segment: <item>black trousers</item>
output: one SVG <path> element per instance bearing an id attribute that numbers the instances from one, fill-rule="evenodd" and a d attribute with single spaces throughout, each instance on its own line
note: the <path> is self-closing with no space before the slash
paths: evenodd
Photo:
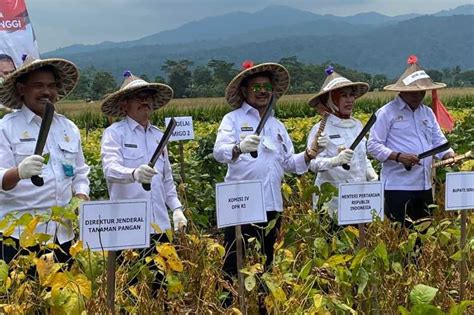
<path id="1" fill-rule="evenodd" d="M 432 212 L 427 206 L 433 203 L 432 189 L 419 191 L 385 190 L 384 194 L 385 200 L 385 214 L 390 220 L 400 222 L 408 227 L 412 226 L 410 222 L 405 219 L 407 215 L 412 221 L 431 216 Z"/>
<path id="2" fill-rule="evenodd" d="M 255 237 L 260 243 L 264 251 L 266 258 L 265 267 L 268 268 L 273 261 L 273 256 L 274 252 L 273 248 L 281 223 L 281 217 L 277 211 L 267 211 L 267 222 L 263 223 L 257 223 L 253 225 L 249 224 L 241 226 L 242 235 L 245 243 L 250 238 Z M 224 263 L 223 270 L 226 276 L 230 281 L 232 277 L 237 276 L 237 265 L 236 242 L 235 227 L 228 227 L 224 229 L 224 243 L 227 255 Z M 276 218 L 276 223 L 266 236 L 265 231 L 264 229 L 270 221 Z"/>
<path id="3" fill-rule="evenodd" d="M 69 250 L 72 244 L 72 240 L 61 244 L 56 243 L 60 247 L 53 250 L 41 250 L 39 245 L 31 247 L 26 248 L 20 248 L 19 240 L 14 238 L 0 236 L 0 259 L 4 260 L 7 264 L 11 262 L 16 256 L 21 255 L 27 255 L 31 252 L 36 252 L 38 257 L 44 254 L 52 252 L 54 253 L 55 260 L 60 263 L 67 263 L 71 264 Z M 15 243 L 15 247 L 4 244 L 6 241 Z"/>

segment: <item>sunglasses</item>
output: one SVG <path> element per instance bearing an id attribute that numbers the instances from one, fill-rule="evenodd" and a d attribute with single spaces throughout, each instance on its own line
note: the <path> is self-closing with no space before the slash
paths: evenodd
<path id="1" fill-rule="evenodd" d="M 251 86 L 251 90 L 254 92 L 258 92 L 262 90 L 262 87 L 266 92 L 270 92 L 273 91 L 273 87 L 271 83 L 267 82 L 266 82 L 262 84 L 260 83 L 256 83 Z"/>

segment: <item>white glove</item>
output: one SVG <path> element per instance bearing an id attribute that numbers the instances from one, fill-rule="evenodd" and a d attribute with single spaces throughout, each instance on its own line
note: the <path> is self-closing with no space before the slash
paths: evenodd
<path id="1" fill-rule="evenodd" d="M 336 156 L 330 159 L 330 162 L 333 167 L 340 166 L 344 164 L 349 164 L 352 158 L 354 153 L 353 150 L 348 149 L 344 149 Z"/>
<path id="2" fill-rule="evenodd" d="M 183 213 L 182 209 L 183 208 L 179 207 L 173 210 L 173 222 L 174 230 L 176 231 L 186 226 L 187 224 L 187 220 Z"/>
<path id="3" fill-rule="evenodd" d="M 153 167 L 152 169 L 149 165 L 143 164 L 134 170 L 133 174 L 134 180 L 140 183 L 144 183 L 147 184 L 151 183 L 152 177 L 157 174 L 157 172 Z"/>
<path id="4" fill-rule="evenodd" d="M 320 133 L 322 134 L 317 138 L 316 143 L 317 141 L 317 147 L 316 144 L 313 148 L 314 142 L 313 140 L 312 146 L 306 149 L 306 155 L 307 155 L 309 159 L 313 159 L 321 152 L 327 147 L 329 141 L 328 140 L 324 133 Z"/>
<path id="5" fill-rule="evenodd" d="M 317 140 L 318 148 L 320 150 L 321 150 L 327 147 L 329 141 L 324 132 L 322 132 L 320 136 L 319 136 Z"/>
<path id="6" fill-rule="evenodd" d="M 33 155 L 25 158 L 18 166 L 18 172 L 20 179 L 26 179 L 36 175 L 41 175 L 44 159 L 42 156 L 38 155 Z"/>
<path id="7" fill-rule="evenodd" d="M 368 182 L 373 181 L 377 181 L 378 179 L 378 175 L 373 168 L 368 168 L 367 171 L 366 177 Z"/>
<path id="8" fill-rule="evenodd" d="M 260 142 L 260 136 L 256 135 L 248 135 L 241 141 L 239 146 L 242 153 L 248 153 L 258 151 L 258 147 Z"/>

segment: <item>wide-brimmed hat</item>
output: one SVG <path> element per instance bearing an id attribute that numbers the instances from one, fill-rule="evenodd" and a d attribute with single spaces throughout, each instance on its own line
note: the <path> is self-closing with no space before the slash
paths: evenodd
<path id="1" fill-rule="evenodd" d="M 369 84 L 365 82 L 353 82 L 334 71 L 334 69 L 332 66 L 328 66 L 325 70 L 327 76 L 319 92 L 308 101 L 309 105 L 318 109 L 322 109 L 329 110 L 323 102 L 322 97 L 327 94 L 328 94 L 332 91 L 342 88 L 348 87 L 352 87 L 354 91 L 354 95 L 356 99 L 360 97 L 366 93 L 369 89 Z"/>
<path id="2" fill-rule="evenodd" d="M 282 96 L 288 89 L 290 78 L 289 73 L 285 67 L 276 63 L 265 63 L 254 65 L 252 61 L 247 60 L 242 65 L 243 70 L 233 78 L 226 88 L 225 95 L 227 101 L 232 107 L 237 108 L 241 106 L 245 99 L 240 89 L 242 81 L 246 78 L 256 73 L 269 72 L 272 76 L 273 94 L 278 98 Z"/>
<path id="3" fill-rule="evenodd" d="M 399 78 L 396 83 L 385 86 L 383 90 L 392 91 L 402 92 L 419 91 L 423 91 L 443 88 L 447 85 L 443 83 L 433 82 L 429 75 L 420 67 L 418 63 L 418 58 L 414 55 L 409 56 L 407 61 L 408 67 L 403 74 Z"/>
<path id="4" fill-rule="evenodd" d="M 150 83 L 134 75 L 129 71 L 125 71 L 123 75 L 125 78 L 119 90 L 108 95 L 102 102 L 101 109 L 104 114 L 109 116 L 120 117 L 126 116 L 124 105 L 125 105 L 126 97 L 138 92 L 145 90 L 151 90 L 155 92 L 153 96 L 153 109 L 156 110 L 166 105 L 173 97 L 173 89 L 168 85 L 160 83 Z"/>
<path id="5" fill-rule="evenodd" d="M 16 86 L 17 80 L 19 77 L 45 66 L 53 66 L 56 72 L 58 83 L 58 101 L 65 98 L 75 87 L 78 81 L 79 76 L 79 72 L 76 66 L 72 62 L 62 59 L 57 58 L 43 59 L 36 59 L 30 56 L 23 55 L 23 64 L 16 70 L 5 77 L 2 84 L 0 84 L 0 102 L 5 106 L 12 108 L 21 108 L 23 101 L 18 93 Z"/>

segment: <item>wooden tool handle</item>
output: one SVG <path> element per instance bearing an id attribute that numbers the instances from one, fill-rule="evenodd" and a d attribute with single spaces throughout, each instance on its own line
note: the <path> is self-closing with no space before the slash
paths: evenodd
<path id="1" fill-rule="evenodd" d="M 458 162 L 464 159 L 466 159 L 472 156 L 472 151 L 470 151 L 466 153 L 461 155 L 455 156 L 455 157 L 440 161 L 434 163 L 432 167 L 434 168 L 443 166 Z"/>
<path id="2" fill-rule="evenodd" d="M 321 120 L 320 125 L 316 134 L 312 141 L 311 146 L 310 148 L 316 151 L 320 148 L 319 147 L 317 141 L 323 132 L 325 128 L 325 126 L 329 116 L 329 112 L 325 112 L 322 114 L 323 116 Z"/>

